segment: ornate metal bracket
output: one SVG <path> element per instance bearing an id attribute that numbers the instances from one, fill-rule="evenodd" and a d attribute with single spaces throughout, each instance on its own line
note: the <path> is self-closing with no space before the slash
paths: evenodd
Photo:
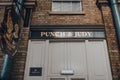
<path id="1" fill-rule="evenodd" d="M 7 54 L 12 57 L 14 57 L 14 56 L 16 53 L 18 48 L 20 35 L 21 30 L 19 22 L 20 22 L 20 18 L 22 17 L 24 21 L 24 22 L 24 26 L 28 26 L 28 22 L 30 21 L 26 22 L 25 21 L 27 21 L 26 17 L 27 18 L 28 18 L 29 21 L 29 17 L 31 16 L 27 16 L 27 17 L 25 16 L 29 13 L 30 15 L 30 9 L 35 7 L 35 3 L 36 5 L 35 1 L 32 1 L 34 0 L 28 2 L 22 3 L 18 2 L 22 0 L 14 0 L 12 1 L 7 2 L 3 1 L 5 2 L 0 2 L 0 6 L 5 6 L 4 18 L 1 24 L 0 31 L 0 44 L 3 52 Z M 25 10 L 27 10 L 29 11 L 25 13 L 26 15 L 23 14 L 24 9 Z"/>

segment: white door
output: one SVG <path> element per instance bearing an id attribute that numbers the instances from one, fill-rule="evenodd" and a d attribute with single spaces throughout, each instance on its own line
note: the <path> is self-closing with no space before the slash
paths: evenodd
<path id="1" fill-rule="evenodd" d="M 82 78 L 86 78 L 87 74 L 86 56 L 85 46 L 85 42 L 50 42 L 49 45 L 49 76 L 48 74 L 49 78 L 60 77 L 66 76 L 68 77 L 70 76 Z M 67 72 L 69 73 L 66 73 Z"/>
<path id="2" fill-rule="evenodd" d="M 75 42 L 55 42 L 47 40 L 48 41 L 30 41 L 28 50 L 26 66 L 25 71 L 25 75 L 24 80 L 112 80 L 110 66 L 107 49 L 106 42 L 105 40 L 97 41 L 90 41 L 86 40 L 82 42 L 79 41 Z M 42 76 L 31 76 L 29 75 L 31 66 L 32 67 L 41 67 L 42 69 Z"/>

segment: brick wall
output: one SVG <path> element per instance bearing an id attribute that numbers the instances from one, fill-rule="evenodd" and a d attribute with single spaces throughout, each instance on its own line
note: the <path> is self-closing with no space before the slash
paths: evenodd
<path id="1" fill-rule="evenodd" d="M 0 50 L 0 71 L 1 73 L 3 59 L 4 58 L 4 54 L 2 54 L 1 48 Z M 0 24 L 3 19 L 4 11 L 4 7 L 0 7 Z M 0 27 L 1 27 L 1 26 L 0 25 Z"/>
<path id="2" fill-rule="evenodd" d="M 108 49 L 110 57 L 112 71 L 113 77 L 114 80 L 118 80 L 118 76 L 119 72 L 118 71 L 120 62 L 119 64 L 119 53 L 117 40 L 115 31 L 115 27 L 113 21 L 110 7 L 107 5 L 103 5 L 102 8 L 103 15 L 105 27 L 107 39 L 108 47 Z"/>
<path id="3" fill-rule="evenodd" d="M 32 19 L 32 23 L 30 24 L 102 24 L 101 14 L 99 10 L 96 5 L 96 0 L 83 0 L 82 2 L 83 6 L 83 10 L 84 14 L 74 15 L 63 15 L 65 14 L 60 15 L 54 14 L 50 14 L 51 10 L 52 2 L 52 0 L 46 0 L 48 1 L 44 0 L 41 0 L 37 1 L 37 6 L 34 13 L 33 12 Z"/>
<path id="4" fill-rule="evenodd" d="M 25 64 L 27 52 L 28 42 L 29 28 L 22 28 L 21 32 L 22 34 L 20 40 L 20 42 L 17 54 L 15 57 L 14 62 L 12 74 L 12 79 L 10 80 L 23 80 L 24 74 Z"/>

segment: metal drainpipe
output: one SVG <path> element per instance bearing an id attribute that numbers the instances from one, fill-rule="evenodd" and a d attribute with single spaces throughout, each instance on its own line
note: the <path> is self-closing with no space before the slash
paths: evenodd
<path id="1" fill-rule="evenodd" d="M 8 54 L 6 54 L 4 58 L 4 60 L 1 73 L 0 78 L 0 80 L 10 80 L 10 78 L 12 70 L 13 63 L 13 59 L 10 58 Z"/>
<path id="2" fill-rule="evenodd" d="M 120 48 L 120 14 L 118 8 L 118 0 L 109 0 L 109 1 L 111 8 L 114 20 L 115 24 L 117 37 L 119 46 Z M 118 67 L 117 71 L 119 72 L 118 79 L 120 80 L 120 69 Z"/>
<path id="3" fill-rule="evenodd" d="M 116 30 L 118 41 L 119 47 L 120 45 L 120 16 L 118 8 L 118 0 L 109 0 L 111 7 L 112 12 L 115 23 Z"/>

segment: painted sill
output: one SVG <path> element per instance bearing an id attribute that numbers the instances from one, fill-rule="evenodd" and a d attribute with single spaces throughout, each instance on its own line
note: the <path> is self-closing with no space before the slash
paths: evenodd
<path id="1" fill-rule="evenodd" d="M 53 11 L 48 13 L 51 15 L 85 15 L 85 12 L 81 11 L 83 12 L 61 12 L 57 11 Z"/>

